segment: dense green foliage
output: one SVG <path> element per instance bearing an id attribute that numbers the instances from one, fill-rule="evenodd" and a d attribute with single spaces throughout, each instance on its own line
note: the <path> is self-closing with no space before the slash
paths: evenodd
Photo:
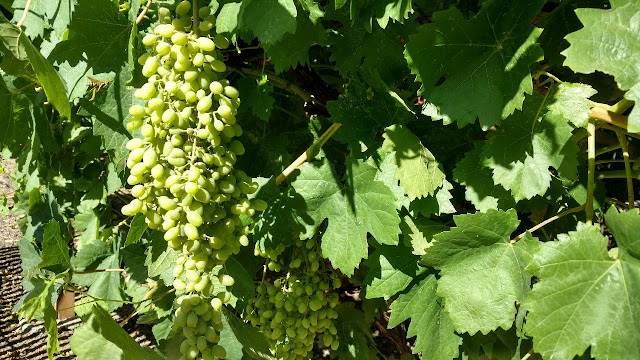
<path id="1" fill-rule="evenodd" d="M 79 359 L 401 359 L 640 359 L 640 216 L 634 203 L 640 171 L 640 112 L 633 105 L 640 97 L 640 2 L 621 0 L 459 0 L 296 1 L 290 0 L 153 0 L 0 0 L 0 146 L 3 158 L 16 158 L 14 214 L 20 215 L 23 286 L 29 293 L 14 307 L 20 318 L 44 321 L 50 358 L 58 351 L 57 300 L 67 288 L 84 295 L 73 308 L 85 323 L 75 331 L 69 346 Z M 140 347 L 108 314 L 125 306 L 132 315 L 125 320 L 151 325 L 157 347 Z M 0 199 L 0 215 L 7 212 L 5 199 Z"/>

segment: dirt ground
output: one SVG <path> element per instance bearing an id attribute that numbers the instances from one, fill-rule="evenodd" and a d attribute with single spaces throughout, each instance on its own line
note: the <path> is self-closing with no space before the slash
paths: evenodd
<path id="1" fill-rule="evenodd" d="M 0 247 L 14 246 L 18 240 L 22 238 L 22 235 L 17 223 L 18 218 L 13 215 L 8 215 L 4 216 L 0 216 Z M 15 161 L 11 160 L 3 161 L 4 169 L 4 174 L 0 175 L 0 194 L 7 197 L 7 204 L 9 208 L 13 208 L 13 203 L 14 187 L 9 174 L 13 173 L 15 170 Z"/>

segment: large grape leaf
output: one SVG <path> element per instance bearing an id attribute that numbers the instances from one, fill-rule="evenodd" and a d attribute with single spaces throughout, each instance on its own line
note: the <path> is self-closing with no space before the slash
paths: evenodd
<path id="1" fill-rule="evenodd" d="M 369 325 L 365 322 L 365 318 L 363 312 L 355 307 L 353 302 L 346 302 L 335 307 L 339 317 L 335 322 L 337 330 L 336 336 L 339 341 L 339 348 L 331 356 L 343 360 L 371 360 L 378 359 L 377 353 L 373 348 L 373 340 L 369 329 Z"/>
<path id="2" fill-rule="evenodd" d="M 32 0 L 29 8 L 29 12 L 23 25 L 25 34 L 32 39 L 43 36 L 46 29 L 52 29 L 54 34 L 60 38 L 69 25 L 76 1 L 74 0 L 59 0 L 55 1 L 41 0 Z M 25 6 L 28 0 L 16 0 L 13 2 L 14 14 L 12 21 L 15 23 L 22 17 Z"/>
<path id="3" fill-rule="evenodd" d="M 56 268 L 62 268 L 64 271 L 72 268 L 70 260 L 68 244 L 64 237 L 61 235 L 59 223 L 55 220 L 51 220 L 44 228 L 44 234 L 42 244 L 43 250 L 41 255 L 42 260 L 38 267 L 45 268 L 53 267 Z"/>
<path id="4" fill-rule="evenodd" d="M 445 176 L 439 164 L 431 152 L 423 146 L 419 138 L 403 125 L 395 124 L 385 129 L 384 140 L 382 147 L 384 151 L 395 152 L 392 159 L 397 166 L 395 177 L 399 181 L 401 186 L 411 201 L 417 198 L 422 198 L 427 196 L 434 195 L 437 189 L 442 186 Z"/>
<path id="5" fill-rule="evenodd" d="M 386 28 L 390 21 L 403 23 L 405 19 L 408 19 L 409 14 L 413 13 L 412 2 L 409 0 L 381 0 L 375 1 L 349 0 L 337 0 L 335 3 L 335 9 L 341 9 L 345 4 L 349 3 L 349 11 L 351 22 L 355 22 L 362 23 L 371 32 L 372 20 L 375 20 L 381 28 Z"/>
<path id="6" fill-rule="evenodd" d="M 640 301 L 637 295 L 640 290 L 640 262 L 638 258 L 637 233 L 628 233 L 627 229 L 638 228 L 638 211 L 618 214 L 615 210 L 609 210 L 605 218 L 618 244 L 618 258 L 612 258 L 607 251 L 609 240 L 600 234 L 600 228 L 579 223 L 576 231 L 558 237 L 558 241 L 545 243 L 534 258 L 534 262 L 528 269 L 541 280 L 536 283 L 523 305 L 529 312 L 525 326 L 526 333 L 533 337 L 535 351 L 547 359 L 573 358 L 591 347 L 590 356 L 596 359 L 640 359 L 640 334 L 638 330 L 640 322 Z"/>
<path id="7" fill-rule="evenodd" d="M 74 331 L 69 343 L 71 349 L 78 358 L 78 360 L 110 360 L 114 359 L 131 360 L 159 360 L 164 358 L 156 352 L 148 348 L 143 348 L 116 322 L 111 317 L 108 312 L 97 306 L 91 308 L 91 315 L 85 322 L 85 323 Z"/>
<path id="8" fill-rule="evenodd" d="M 90 312 L 92 306 L 96 304 L 109 311 L 115 310 L 123 305 L 122 301 L 124 300 L 121 287 L 122 275 L 119 271 L 110 271 L 106 272 L 100 272 L 84 274 L 77 274 L 72 277 L 75 283 L 89 287 L 88 293 L 91 297 L 84 298 L 78 303 L 76 303 L 76 312 L 82 315 Z M 120 268 L 120 261 L 117 254 L 112 254 L 101 261 L 95 270 L 112 269 L 116 269 Z M 102 299 L 96 302 L 95 299 Z"/>
<path id="9" fill-rule="evenodd" d="M 83 98 L 80 103 L 83 109 L 83 114 L 89 115 L 94 119 L 93 134 L 102 137 L 104 148 L 109 152 L 111 156 L 110 160 L 115 166 L 116 171 L 120 172 L 124 169 L 129 152 L 126 148 L 126 143 L 134 136 L 126 129 L 125 125 L 131 117 L 128 111 L 129 107 L 134 104 L 143 105 L 145 102 L 136 98 L 132 89 L 127 87 L 127 83 L 132 77 L 127 64 L 123 64 L 118 73 L 110 84 L 104 89 L 100 90 L 92 101 Z"/>
<path id="10" fill-rule="evenodd" d="M 246 40 L 250 41 L 252 37 L 244 35 L 251 34 L 257 37 L 261 44 L 268 46 L 281 40 L 286 33 L 295 33 L 297 26 L 296 18 L 297 14 L 296 6 L 293 0 L 245 0 L 238 3 L 228 3 L 223 6 L 218 16 L 216 27 L 217 31 L 223 33 L 230 35 L 232 41 L 236 41 L 238 35 L 242 35 Z"/>
<path id="11" fill-rule="evenodd" d="M 590 9 L 577 9 L 576 14 L 585 27 L 565 37 L 571 46 L 561 53 L 566 57 L 564 64 L 576 72 L 591 73 L 598 71 L 613 75 L 622 90 L 629 90 L 624 97 L 638 103 L 640 99 L 640 67 L 637 62 L 640 57 L 640 33 L 637 29 L 640 25 L 640 3 L 635 1 L 617 0 L 611 0 L 612 10 Z M 640 132 L 640 110 L 634 108 L 629 116 L 628 127 L 629 132 Z"/>
<path id="12" fill-rule="evenodd" d="M 108 1 L 79 0 L 73 18 L 69 27 L 69 38 L 58 43 L 48 56 L 49 60 L 54 62 L 59 68 L 60 73 L 67 85 L 68 93 L 71 100 L 84 96 L 87 92 L 89 81 L 88 77 L 92 77 L 102 81 L 112 79 L 120 68 L 128 64 L 128 45 L 131 26 L 125 14 L 120 12 L 117 3 Z"/>
<path id="13" fill-rule="evenodd" d="M 545 62 L 552 66 L 561 66 L 565 58 L 561 53 L 564 50 L 570 45 L 565 39 L 565 35 L 580 29 L 582 25 L 575 13 L 575 9 L 584 7 L 593 8 L 604 8 L 609 5 L 607 0 L 566 0 L 561 2 L 555 9 L 541 19 L 536 25 L 545 28 L 539 38 L 539 43 L 544 52 Z"/>
<path id="14" fill-rule="evenodd" d="M 342 124 L 341 129 L 336 133 L 335 138 L 348 144 L 351 148 L 361 150 L 360 142 L 372 147 L 376 140 L 376 133 L 395 123 L 402 123 L 414 119 L 413 114 L 401 107 L 388 95 L 380 93 L 374 95 L 372 99 L 368 99 L 367 89 L 364 83 L 355 77 L 350 80 L 345 90 L 338 100 L 327 102 L 327 108 L 331 116 L 330 121 Z"/>
<path id="15" fill-rule="evenodd" d="M 405 289 L 417 275 L 423 273 L 426 269 L 418 264 L 419 257 L 412 254 L 412 249 L 408 247 L 399 245 L 380 245 L 365 263 L 369 269 L 364 281 L 366 285 L 366 298 L 375 298 L 382 297 L 387 300 L 399 292 Z"/>
<path id="16" fill-rule="evenodd" d="M 430 245 L 434 235 L 449 229 L 444 225 L 422 217 L 418 217 L 414 218 L 408 215 L 402 219 L 401 227 L 404 243 L 407 246 L 411 247 L 413 255 L 424 255 L 427 249 Z"/>
<path id="17" fill-rule="evenodd" d="M 408 26 L 392 25 L 384 30 L 377 26 L 368 29 L 366 25 L 358 22 L 354 23 L 348 19 L 348 15 L 343 12 L 331 12 L 327 15 L 331 20 L 340 21 L 343 25 L 340 29 L 328 33 L 328 41 L 331 46 L 331 53 L 330 60 L 336 63 L 336 69 L 345 77 L 358 71 L 372 86 L 385 90 L 385 84 L 393 84 L 401 82 L 408 70 L 403 54 L 405 44 L 400 40 L 408 35 Z"/>
<path id="18" fill-rule="evenodd" d="M 300 221 L 307 224 L 307 233 L 302 235 L 310 238 L 324 220 L 328 218 L 328 226 L 322 238 L 322 255 L 329 259 L 335 268 L 338 268 L 348 276 L 352 275 L 362 259 L 368 256 L 367 234 L 370 233 L 379 243 L 393 245 L 398 243 L 399 227 L 400 220 L 395 205 L 396 199 L 391 190 L 382 183 L 374 180 L 377 169 L 358 160 L 348 159 L 347 165 L 346 184 L 341 183 L 329 161 L 325 159 L 318 165 L 306 163 L 300 169 L 300 173 L 291 185 L 305 202 L 296 207 L 305 208 L 310 219 L 301 218 Z"/>
<path id="19" fill-rule="evenodd" d="M 8 88 L 4 78 L 0 78 L 0 128 L 4 129 L 0 133 L 0 146 L 5 146 L 12 150 L 20 150 L 24 144 L 29 142 L 29 137 L 33 134 L 32 127 L 33 125 L 32 102 L 34 95 L 33 91 L 29 91 L 28 95 L 23 93 L 19 94 L 15 94 Z"/>
<path id="20" fill-rule="evenodd" d="M 305 16 L 299 16 L 297 19 L 297 28 L 294 34 L 285 33 L 281 40 L 269 46 L 266 50 L 266 56 L 270 57 L 277 74 L 292 68 L 297 68 L 298 64 L 305 66 L 309 63 L 309 57 L 308 52 L 310 47 L 316 44 L 323 45 L 326 43 L 326 36 L 324 27 L 320 23 L 314 24 Z"/>
<path id="21" fill-rule="evenodd" d="M 550 167 L 554 167 L 562 178 L 575 179 L 577 176 L 577 157 L 578 147 L 572 135 L 573 127 L 571 123 L 582 124 L 588 119 L 589 105 L 585 97 L 594 92 L 588 91 L 571 91 L 577 87 L 591 88 L 581 85 L 562 84 L 549 91 L 545 96 L 535 93 L 527 97 L 522 112 L 519 111 L 503 121 L 499 131 L 491 133 L 482 153 L 484 164 L 492 168 L 494 182 L 511 191 L 515 200 L 529 199 L 536 195 L 543 195 L 550 186 L 551 178 Z"/>
<path id="22" fill-rule="evenodd" d="M 21 68 L 10 68 L 17 71 L 14 75 L 21 76 L 25 74 L 30 74 L 32 69 L 38 82 L 42 87 L 48 99 L 63 116 L 70 119 L 71 111 L 65 87 L 59 75 L 50 63 L 44 58 L 40 52 L 20 29 L 9 23 L 0 13 L 0 41 L 2 41 L 2 46 L 8 50 L 9 54 L 4 55 L 11 57 L 24 66 Z M 26 64 L 27 61 L 31 68 L 30 70 Z M 32 75 L 28 77 L 32 80 Z M 9 69 L 4 68 L 5 72 Z"/>
<path id="23" fill-rule="evenodd" d="M 427 101 L 422 112 L 436 119 L 443 119 L 445 124 L 456 122 L 461 126 L 472 123 L 478 118 L 482 127 L 487 128 L 498 123 L 523 105 L 524 93 L 532 93 L 531 66 L 541 58 L 543 50 L 535 43 L 541 31 L 530 24 L 544 3 L 543 0 L 526 1 L 492 0 L 484 3 L 480 12 L 469 20 L 465 20 L 463 14 L 455 7 L 434 14 L 434 23 L 422 25 L 417 34 L 410 36 L 406 47 L 405 56 L 413 73 L 417 75 L 416 80 L 423 82 L 419 94 L 425 97 Z"/>
<path id="24" fill-rule="evenodd" d="M 243 351 L 251 355 L 251 357 L 256 359 L 271 360 L 275 359 L 271 354 L 269 350 L 269 344 L 264 334 L 256 328 L 245 323 L 225 308 L 223 308 L 223 315 L 222 319 L 223 329 L 220 333 L 220 339 L 219 344 L 224 347 L 227 352 L 225 359 L 234 360 L 238 360 L 245 359 Z"/>
<path id="25" fill-rule="evenodd" d="M 473 334 L 479 331 L 485 334 L 500 327 L 508 329 L 512 326 L 517 310 L 515 301 L 522 301 L 529 290 L 531 276 L 524 268 L 531 260 L 540 242 L 528 235 L 516 243 L 510 243 L 510 236 L 519 224 L 516 211 L 512 209 L 508 211 L 487 210 L 487 212 L 454 216 L 456 227 L 435 236 L 422 261 L 427 264 L 441 270 L 437 293 L 444 299 L 445 308 L 451 318 L 457 332 L 466 332 Z"/>
<path id="26" fill-rule="evenodd" d="M 483 149 L 478 141 L 474 149 L 466 153 L 463 159 L 458 162 L 453 172 L 454 180 L 465 187 L 465 198 L 473 204 L 478 211 L 486 211 L 490 209 L 500 209 L 505 210 L 515 206 L 515 201 L 509 192 L 502 187 L 494 183 L 491 168 L 484 166 L 481 157 Z"/>
<path id="27" fill-rule="evenodd" d="M 390 305 L 391 315 L 388 326 L 392 328 L 409 319 L 412 319 L 407 332 L 408 337 L 417 336 L 413 353 L 421 352 L 424 359 L 443 360 L 449 360 L 458 356 L 459 352 L 459 347 L 462 343 L 462 338 L 455 334 L 454 327 L 449 315 L 445 312 L 442 306 L 442 299 L 436 295 L 436 279 L 434 275 L 430 275 L 413 285 L 407 293 L 401 295 Z"/>

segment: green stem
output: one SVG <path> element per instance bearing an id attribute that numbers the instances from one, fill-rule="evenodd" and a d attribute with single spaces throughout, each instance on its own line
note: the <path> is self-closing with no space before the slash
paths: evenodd
<path id="1" fill-rule="evenodd" d="M 609 152 L 617 150 L 621 148 L 621 145 L 619 144 L 613 144 L 608 146 L 600 148 L 596 150 L 596 157 Z"/>
<path id="2" fill-rule="evenodd" d="M 608 110 L 612 112 L 617 114 L 621 114 L 625 112 L 627 110 L 634 105 L 634 102 L 623 98 L 622 100 L 621 100 L 617 103 L 613 105 L 609 106 Z"/>
<path id="3" fill-rule="evenodd" d="M 193 27 L 192 31 L 196 36 L 199 35 L 199 25 L 200 21 L 199 16 L 199 8 L 200 10 L 199 4 L 199 0 L 193 0 Z"/>
<path id="4" fill-rule="evenodd" d="M 593 213 L 594 209 L 593 204 L 593 198 L 595 183 L 595 168 L 596 146 L 596 127 L 594 121 L 589 121 L 587 129 L 589 133 L 588 140 L 588 169 L 587 192 L 587 199 L 584 207 L 586 214 L 586 223 L 590 226 L 593 222 Z"/>
<path id="5" fill-rule="evenodd" d="M 550 218 L 545 220 L 537 225 L 527 230 L 519 235 L 515 238 L 511 240 L 511 243 L 514 243 L 523 238 L 527 233 L 531 233 L 560 218 L 572 213 L 578 212 L 584 210 L 586 203 L 577 207 L 571 208 L 564 211 Z"/>
<path id="6" fill-rule="evenodd" d="M 639 179 L 640 181 L 640 171 L 632 171 L 628 174 L 625 170 L 610 170 L 612 171 L 600 172 L 598 174 L 598 178 L 601 179 L 626 179 L 630 177 L 633 179 Z"/>
<path id="7" fill-rule="evenodd" d="M 627 139 L 623 132 L 619 131 L 617 134 L 622 150 L 625 167 L 625 173 L 627 186 L 629 206 L 629 210 L 634 208 L 634 200 L 633 177 L 633 173 L 630 162 Z"/>

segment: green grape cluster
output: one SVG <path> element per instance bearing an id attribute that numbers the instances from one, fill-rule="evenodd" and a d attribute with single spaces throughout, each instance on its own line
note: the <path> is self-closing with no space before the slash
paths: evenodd
<path id="1" fill-rule="evenodd" d="M 223 36 L 201 36 L 189 31 L 192 25 L 191 17 L 187 16 L 191 4 L 187 0 L 177 6 L 175 20 L 167 10 L 160 8 L 159 13 L 162 23 L 156 26 L 151 34 L 145 36 L 142 41 L 151 50 L 140 57 L 139 62 L 143 64 L 142 73 L 149 80 L 134 92 L 137 98 L 146 101 L 146 106 L 134 105 L 128 110 L 132 117 L 126 127 L 131 131 L 139 129 L 143 138 L 135 138 L 126 143 L 130 153 L 127 163 L 130 173 L 127 182 L 134 187 L 130 190 L 135 199 L 122 208 L 122 214 L 130 216 L 140 212 L 145 214 L 148 227 L 163 231 L 165 239 L 171 248 L 182 252 L 175 270 L 176 279 L 174 285 L 177 291 L 196 292 L 211 297 L 213 289 L 211 270 L 248 244 L 248 228 L 241 223 L 240 215 L 252 216 L 256 210 L 263 210 L 267 205 L 260 201 L 251 201 L 246 197 L 257 190 L 258 185 L 242 171 L 233 168 L 237 158 L 245 152 L 243 145 L 236 138 L 242 134 L 242 129 L 236 121 L 235 114 L 240 103 L 238 90 L 221 77 L 226 70 L 219 48 L 227 48 L 229 43 Z M 215 16 L 209 14 L 209 8 L 205 7 L 196 12 L 203 19 L 199 24 L 199 31 L 204 34 L 209 32 L 215 22 Z M 225 274 L 218 282 L 228 286 L 233 284 L 233 279 Z"/>
<path id="2" fill-rule="evenodd" d="M 256 247 L 256 253 L 268 259 L 267 269 L 276 272 L 286 269 L 286 274 L 276 275 L 274 280 L 264 280 L 257 288 L 257 298 L 247 308 L 247 319 L 255 326 L 261 328 L 267 338 L 276 357 L 287 360 L 300 359 L 309 359 L 317 338 L 320 345 L 334 350 L 338 348 L 337 330 L 333 320 L 337 319 L 337 313 L 334 309 L 339 300 L 338 293 L 331 291 L 341 286 L 341 282 L 336 273 L 324 267 L 315 240 L 297 240 L 290 254 L 282 247 L 266 253 L 259 251 Z"/>
<path id="3" fill-rule="evenodd" d="M 223 302 L 220 298 L 214 297 L 210 302 L 198 295 L 182 295 L 177 300 L 178 307 L 175 312 L 175 325 L 181 328 L 185 338 L 180 345 L 180 351 L 183 356 L 181 360 L 200 358 L 204 360 L 212 360 L 218 358 L 226 358 L 226 352 L 224 348 L 217 344 L 220 338 L 220 332 L 222 329 L 222 314 L 221 310 Z"/>

